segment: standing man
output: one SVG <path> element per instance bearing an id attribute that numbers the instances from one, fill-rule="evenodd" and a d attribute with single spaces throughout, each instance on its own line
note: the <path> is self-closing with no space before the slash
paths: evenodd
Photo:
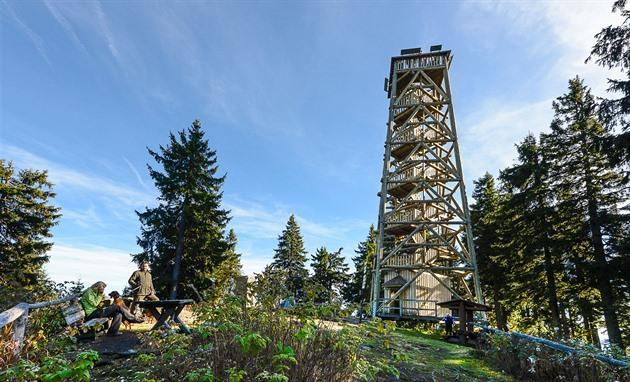
<path id="1" fill-rule="evenodd" d="M 450 313 L 444 318 L 445 324 L 446 337 L 447 336 L 452 336 L 453 334 L 453 329 L 454 319 L 451 315 Z"/>
<path id="2" fill-rule="evenodd" d="M 153 285 L 152 278 L 149 268 L 149 261 L 142 261 L 139 266 L 139 269 L 133 273 L 128 281 L 132 288 L 133 294 L 133 301 L 130 310 L 134 314 L 137 303 L 144 300 L 157 301 L 160 299 L 155 295 L 155 290 Z"/>

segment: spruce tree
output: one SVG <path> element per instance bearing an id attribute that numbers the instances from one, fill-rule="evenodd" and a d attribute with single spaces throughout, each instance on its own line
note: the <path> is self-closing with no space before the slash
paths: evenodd
<path id="1" fill-rule="evenodd" d="M 349 269 L 342 254 L 342 248 L 335 252 L 330 252 L 324 247 L 320 247 L 311 258 L 311 267 L 314 273 L 310 280 L 311 282 L 320 292 L 316 298 L 316 302 L 330 302 L 337 297 L 342 288 L 349 279 L 348 271 Z"/>
<path id="2" fill-rule="evenodd" d="M 54 244 L 46 239 L 52 237 L 51 230 L 60 216 L 60 209 L 50 204 L 55 195 L 52 191 L 52 184 L 48 181 L 46 171 L 28 170 L 22 170 L 17 173 L 12 163 L 0 159 L 0 290 L 0 311 L 19 301 L 27 301 L 33 299 L 36 294 L 42 291 L 42 287 L 45 281 L 43 266 L 50 258 L 46 253 Z"/>
<path id="3" fill-rule="evenodd" d="M 278 239 L 278 245 L 275 251 L 273 263 L 271 265 L 276 272 L 282 272 L 284 275 L 284 287 L 291 293 L 295 294 L 303 288 L 304 283 L 308 277 L 308 272 L 305 266 L 307 250 L 305 250 L 302 236 L 294 215 L 290 215 L 286 227 Z"/>
<path id="4" fill-rule="evenodd" d="M 237 241 L 236 233 L 231 229 L 227 236 L 227 249 L 225 253 L 224 259 L 215 269 L 213 273 L 214 283 L 215 281 L 214 288 L 215 296 L 220 297 L 225 295 L 235 284 L 236 278 L 240 276 L 242 267 L 240 259 L 241 255 L 236 251 Z"/>
<path id="5" fill-rule="evenodd" d="M 159 147 L 156 151 L 149 149 L 149 153 L 162 170 L 155 169 L 149 165 L 149 172 L 159 193 L 159 206 L 137 213 L 142 226 L 138 244 L 143 248 L 143 252 L 133 256 L 135 261 L 148 260 L 152 263 L 156 274 L 155 281 L 156 287 L 163 296 L 167 291 L 170 298 L 177 298 L 179 284 L 185 290 L 190 288 L 190 284 L 200 291 L 208 290 L 213 284 L 212 272 L 225 258 L 229 245 L 224 234 L 225 228 L 229 220 L 229 211 L 221 209 L 221 188 L 226 176 L 216 176 L 218 170 L 216 152 L 210 149 L 199 121 L 195 120 L 190 127 L 170 136 L 168 145 Z"/>
<path id="6" fill-rule="evenodd" d="M 600 115 L 620 124 L 623 133 L 616 135 L 611 135 L 606 142 L 611 143 L 613 158 L 617 161 L 630 161 L 630 43 L 630 9 L 626 9 L 626 0 L 616 0 L 613 6 L 613 12 L 619 12 L 623 20 L 621 24 L 616 26 L 611 25 L 602 29 L 596 36 L 596 42 L 587 61 L 594 59 L 600 66 L 610 69 L 620 69 L 627 79 L 608 79 L 609 85 L 608 91 L 613 94 L 619 94 L 620 98 L 604 99 L 601 104 Z"/>
<path id="7" fill-rule="evenodd" d="M 589 89 L 584 84 L 582 80 L 577 77 L 569 81 L 569 88 L 566 94 L 557 98 L 553 103 L 555 115 L 551 127 L 551 133 L 543 136 L 543 142 L 547 147 L 552 165 L 551 174 L 559 201 L 559 207 L 566 211 L 573 211 L 577 216 L 575 220 L 581 219 L 584 223 L 579 236 L 575 237 L 576 242 L 588 238 L 590 257 L 585 261 L 595 276 L 596 286 L 601 296 L 601 305 L 610 341 L 623 348 L 623 343 L 616 309 L 620 303 L 624 304 L 613 288 L 612 283 L 616 273 L 609 262 L 612 258 L 627 255 L 615 253 L 611 250 L 610 239 L 606 232 L 617 219 L 614 212 L 624 201 L 627 196 L 622 186 L 623 177 L 617 172 L 602 148 L 601 142 L 610 136 L 610 128 L 602 124 L 597 117 L 597 104 Z"/>
<path id="8" fill-rule="evenodd" d="M 348 302 L 357 303 L 363 303 L 370 300 L 370 290 L 372 283 L 372 275 L 374 256 L 376 252 L 376 247 L 377 233 L 373 225 L 371 225 L 366 239 L 358 244 L 358 248 L 355 250 L 356 256 L 352 258 L 354 264 L 355 270 L 344 289 L 344 297 Z"/>
<path id="9" fill-rule="evenodd" d="M 556 335 L 564 333 L 558 301 L 557 278 L 558 266 L 562 263 L 561 252 L 554 247 L 556 230 L 554 222 L 558 221 L 553 203 L 555 197 L 549 185 L 549 166 L 546 156 L 534 136 L 530 134 L 517 146 L 519 163 L 501 172 L 501 178 L 512 186 L 514 190 L 507 206 L 524 212 L 515 223 L 522 240 L 523 263 L 533 265 L 529 276 L 538 274 L 542 277 L 534 282 L 541 282 L 546 292 L 541 300 L 545 300 L 551 325 Z"/>
<path id="10" fill-rule="evenodd" d="M 257 303 L 270 308 L 276 308 L 281 300 L 288 297 L 292 294 L 286 286 L 287 282 L 286 272 L 283 270 L 278 268 L 272 264 L 268 264 L 260 274 L 255 274 L 254 293 L 255 294 Z"/>
<path id="11" fill-rule="evenodd" d="M 483 276 L 481 280 L 485 296 L 491 296 L 494 312 L 494 318 L 499 329 L 505 330 L 507 326 L 507 316 L 504 302 L 511 270 L 509 256 L 505 256 L 499 235 L 501 225 L 506 224 L 501 214 L 501 196 L 496 188 L 494 177 L 487 172 L 483 177 L 474 181 L 473 202 L 470 210 L 472 224 L 474 228 L 474 241 L 479 273 Z"/>

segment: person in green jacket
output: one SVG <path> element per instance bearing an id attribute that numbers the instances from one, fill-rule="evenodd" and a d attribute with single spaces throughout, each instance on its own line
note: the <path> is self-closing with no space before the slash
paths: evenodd
<path id="1" fill-rule="evenodd" d="M 86 321 L 96 318 L 112 318 L 112 321 L 107 333 L 108 335 L 113 336 L 121 335 L 119 329 L 123 318 L 133 323 L 140 323 L 144 321 L 137 318 L 127 309 L 118 305 L 111 305 L 102 309 L 101 304 L 104 298 L 104 292 L 106 285 L 103 281 L 98 281 L 84 291 L 80 299 L 80 303 L 85 313 L 85 321 Z"/>
<path id="2" fill-rule="evenodd" d="M 138 302 L 146 300 L 157 301 L 160 299 L 155 295 L 155 290 L 153 284 L 148 261 L 142 261 L 139 266 L 139 270 L 136 270 L 131 276 L 128 281 L 132 288 L 133 292 L 133 301 L 130 308 L 131 312 L 134 313 Z"/>

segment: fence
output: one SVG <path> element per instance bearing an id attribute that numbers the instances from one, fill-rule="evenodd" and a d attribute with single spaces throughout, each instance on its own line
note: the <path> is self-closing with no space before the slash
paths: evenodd
<path id="1" fill-rule="evenodd" d="M 36 303 L 31 304 L 27 303 L 20 303 L 0 314 L 0 330 L 13 322 L 13 339 L 16 343 L 15 352 L 16 356 L 21 351 L 28 321 L 29 312 L 35 309 L 58 305 L 78 298 L 74 295 L 70 295 L 56 300 Z"/>

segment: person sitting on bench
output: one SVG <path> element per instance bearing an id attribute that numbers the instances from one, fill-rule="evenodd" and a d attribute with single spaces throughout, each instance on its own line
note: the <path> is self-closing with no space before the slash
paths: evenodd
<path id="1" fill-rule="evenodd" d="M 129 310 L 118 305 L 113 304 L 105 308 L 101 308 L 99 307 L 104 297 L 103 295 L 106 285 L 103 281 L 98 281 L 90 287 L 81 295 L 80 302 L 85 312 L 85 322 L 95 318 L 112 318 L 112 322 L 107 333 L 110 336 L 114 336 L 121 335 L 119 328 L 122 322 L 123 317 L 128 321 L 134 323 L 140 323 L 144 321 L 143 319 L 135 317 Z"/>

